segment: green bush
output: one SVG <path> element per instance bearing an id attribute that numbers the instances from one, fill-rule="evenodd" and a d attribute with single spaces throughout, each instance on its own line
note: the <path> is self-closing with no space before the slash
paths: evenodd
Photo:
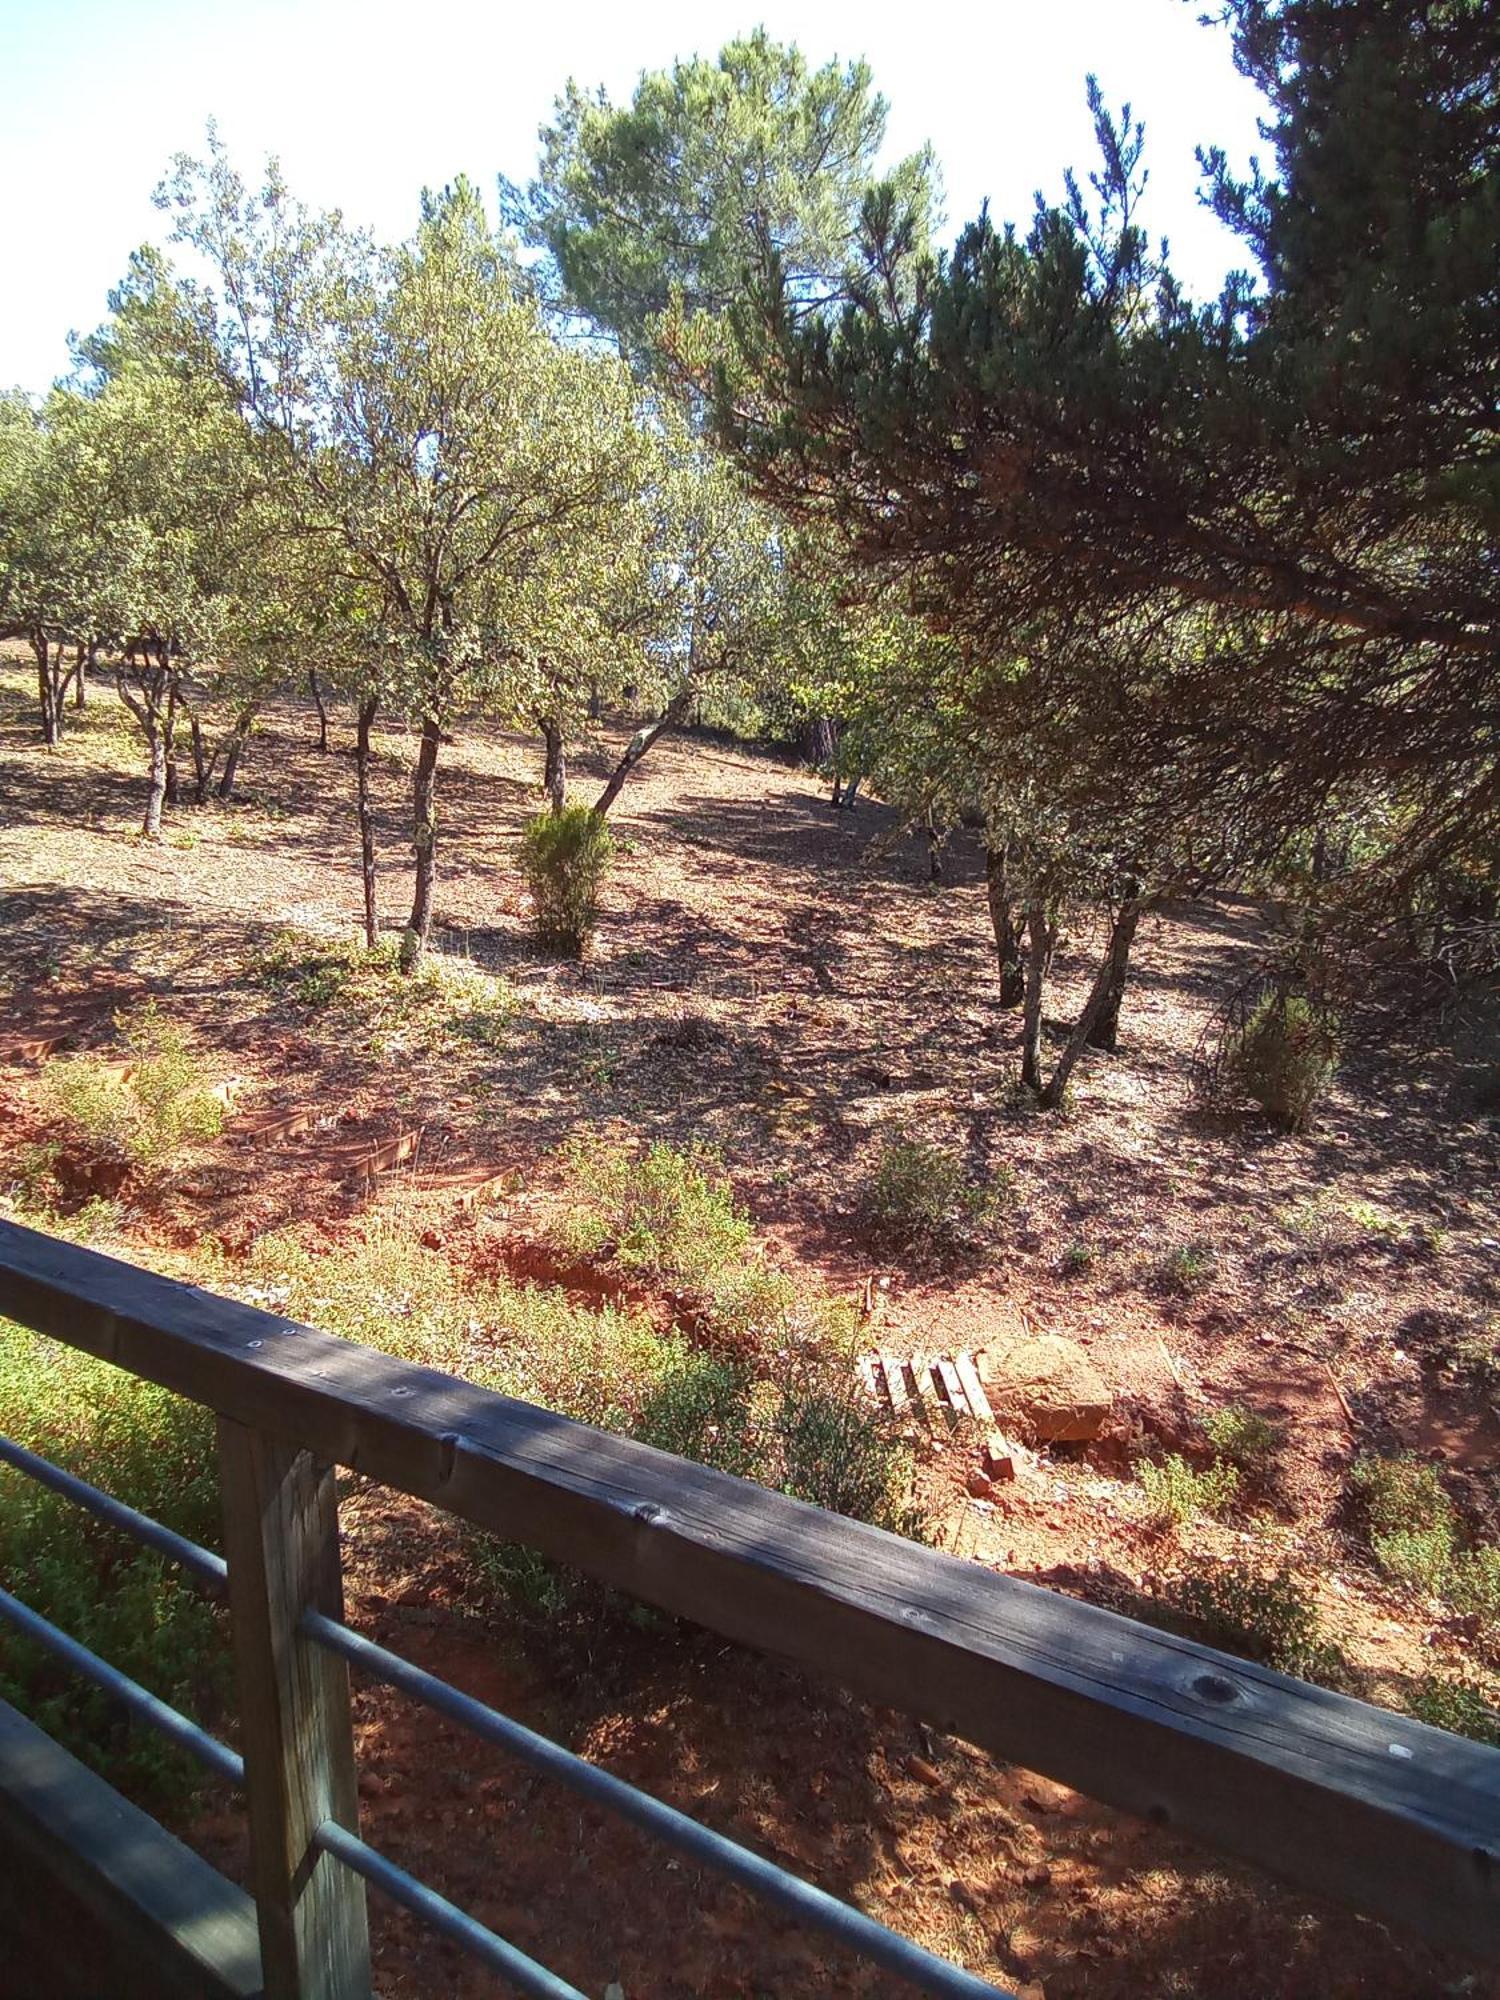
<path id="1" fill-rule="evenodd" d="M 212 1725 L 229 1694 L 229 1657 L 221 1614 L 163 1560 L 18 1473 L 0 1469 L 0 1574 L 35 1610 L 170 1703 Z M 0 1321 L 0 1431 L 202 1544 L 219 1543 L 219 1501 L 212 1414 L 79 1352 Z M 90 1689 L 29 1641 L 7 1631 L 0 1639 L 0 1693 L 122 1788 L 159 1809 L 186 1801 L 201 1778 L 196 1764 L 149 1729 L 132 1725 L 103 1693 Z"/>
<path id="2" fill-rule="evenodd" d="M 638 1155 L 621 1148 L 579 1142 L 565 1154 L 565 1170 L 571 1202 L 552 1227 L 553 1241 L 568 1254 L 593 1255 L 611 1248 L 616 1261 L 626 1270 L 708 1292 L 717 1277 L 744 1255 L 751 1238 L 751 1224 L 734 1202 L 732 1189 L 713 1155 L 696 1147 L 684 1151 L 659 1141 Z"/>
<path id="3" fill-rule="evenodd" d="M 744 1368 L 698 1353 L 684 1353 L 671 1365 L 644 1404 L 634 1435 L 659 1449 L 744 1477 L 759 1478 L 764 1468 L 765 1443 L 754 1410 L 752 1379 Z"/>
<path id="4" fill-rule="evenodd" d="M 1305 1678 L 1336 1683 L 1343 1667 L 1340 1654 L 1323 1636 L 1315 1600 L 1288 1563 L 1270 1571 L 1237 1562 L 1197 1564 L 1160 1585 L 1155 1600 L 1165 1624 L 1205 1643 Z"/>
<path id="5" fill-rule="evenodd" d="M 1241 1405 L 1227 1405 L 1209 1413 L 1204 1419 L 1204 1431 L 1217 1456 L 1235 1468 L 1245 1483 L 1262 1488 L 1274 1482 L 1276 1459 L 1284 1440 L 1284 1426 Z"/>
<path id="6" fill-rule="evenodd" d="M 590 809 L 581 805 L 538 815 L 527 824 L 521 843 L 521 861 L 533 897 L 535 929 L 543 947 L 579 956 L 585 950 L 596 923 L 599 891 L 615 845 L 605 821 Z"/>
<path id="7" fill-rule="evenodd" d="M 1213 1276 L 1217 1260 L 1213 1246 L 1205 1242 L 1192 1242 L 1177 1246 L 1162 1259 L 1161 1280 L 1171 1289 L 1186 1297 L 1198 1291 Z"/>
<path id="8" fill-rule="evenodd" d="M 206 1068 L 190 1048 L 186 1034 L 150 1001 L 133 1013 L 116 1017 L 122 1052 L 119 1062 L 91 1054 L 57 1058 L 44 1069 L 39 1088 L 41 1114 L 66 1143 L 96 1157 L 147 1170 L 160 1169 L 185 1145 L 216 1135 L 223 1125 L 223 1104 L 213 1093 Z"/>
<path id="9" fill-rule="evenodd" d="M 1350 1489 L 1365 1523 L 1376 1562 L 1386 1574 L 1438 1596 L 1446 1593 L 1459 1543 L 1456 1512 L 1434 1466 L 1409 1456 L 1394 1457 L 1364 1456 L 1351 1467 Z"/>
<path id="10" fill-rule="evenodd" d="M 1227 1093 L 1235 1099 L 1248 1099 L 1259 1105 L 1277 1126 L 1292 1132 L 1306 1130 L 1316 1106 L 1331 1081 L 1339 1060 L 1341 1037 L 1337 1018 L 1302 996 L 1270 993 L 1258 1003 L 1228 1049 L 1224 1074 Z"/>
<path id="11" fill-rule="evenodd" d="M 1419 1720 L 1500 1749 L 1500 1713 L 1494 1704 L 1493 1689 L 1468 1675 L 1455 1678 L 1426 1675 L 1408 1704 L 1409 1712 Z"/>
<path id="12" fill-rule="evenodd" d="M 974 1250 L 989 1237 L 1009 1190 L 1008 1176 L 999 1176 L 987 1186 L 971 1181 L 959 1156 L 938 1145 L 900 1137 L 886 1144 L 863 1194 L 863 1214 L 871 1237 L 882 1247 L 905 1255 L 942 1256 Z"/>
<path id="13" fill-rule="evenodd" d="M 776 1482 L 786 1493 L 832 1511 L 920 1539 L 926 1522 L 910 1495 L 912 1458 L 896 1424 L 866 1404 L 846 1381 L 831 1377 L 784 1388 L 773 1424 L 779 1462 Z"/>
<path id="14" fill-rule="evenodd" d="M 1200 1471 L 1179 1454 L 1170 1454 L 1161 1460 L 1141 1459 L 1135 1469 L 1144 1500 L 1147 1519 L 1158 1526 L 1184 1525 L 1198 1513 L 1218 1515 L 1231 1505 L 1239 1490 L 1239 1476 L 1235 1466 L 1219 1461 Z"/>

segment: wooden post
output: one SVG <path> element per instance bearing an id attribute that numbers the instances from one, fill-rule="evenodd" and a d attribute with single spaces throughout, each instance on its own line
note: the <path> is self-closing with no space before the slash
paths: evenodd
<path id="1" fill-rule="evenodd" d="M 239 1696 L 265 2000 L 369 2000 L 371 1986 L 364 1882 L 312 1844 L 315 1830 L 327 1817 L 357 1833 L 358 1807 L 346 1665 L 298 1635 L 298 1620 L 307 1608 L 342 1617 L 334 1470 L 288 1442 L 220 1416 L 218 1434 L 231 1617 Z"/>

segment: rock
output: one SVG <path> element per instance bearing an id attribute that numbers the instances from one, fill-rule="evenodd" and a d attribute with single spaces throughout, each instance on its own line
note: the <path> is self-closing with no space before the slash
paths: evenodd
<path id="1" fill-rule="evenodd" d="M 992 1394 L 1011 1406 L 1032 1430 L 1038 1443 L 1087 1442 L 1096 1439 L 1112 1412 L 1112 1398 L 1095 1365 L 1077 1343 L 1052 1334 L 1026 1338 L 1000 1353 L 988 1351 L 980 1359 L 981 1374 Z"/>
<path id="2" fill-rule="evenodd" d="M 974 1470 L 967 1477 L 967 1490 L 970 1496 L 977 1499 L 987 1499 L 992 1495 L 993 1489 L 992 1481 L 982 1471 Z"/>

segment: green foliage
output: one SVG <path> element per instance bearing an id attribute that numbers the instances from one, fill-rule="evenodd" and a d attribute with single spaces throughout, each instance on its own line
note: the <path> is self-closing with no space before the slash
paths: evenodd
<path id="1" fill-rule="evenodd" d="M 223 1123 L 223 1105 L 213 1093 L 206 1068 L 193 1051 L 184 1030 L 162 1014 L 153 1000 L 133 1013 L 116 1017 L 126 1074 L 120 1075 L 120 1064 L 95 1055 L 56 1058 L 43 1071 L 38 1094 L 43 1118 L 58 1132 L 61 1142 L 98 1158 L 114 1160 L 145 1170 L 161 1170 L 185 1145 L 217 1135 Z"/>
<path id="2" fill-rule="evenodd" d="M 543 135 L 540 174 L 527 191 L 509 190 L 510 213 L 532 243 L 549 251 L 565 295 L 639 354 L 659 316 L 678 298 L 689 314 L 721 314 L 743 293 L 745 266 L 774 252 L 802 299 L 835 296 L 856 252 L 862 205 L 873 184 L 887 113 L 862 62 L 811 70 L 796 47 L 779 45 L 759 30 L 727 44 L 715 60 L 696 58 L 642 76 L 627 107 L 571 81 Z M 929 154 L 903 161 L 893 172 L 916 231 L 925 237 L 934 174 Z"/>
<path id="3" fill-rule="evenodd" d="M 1008 1175 L 1001 1174 L 985 1186 L 970 1181 L 961 1158 L 941 1146 L 899 1137 L 885 1145 L 862 1197 L 863 1214 L 872 1238 L 883 1247 L 906 1255 L 935 1258 L 973 1251 L 989 1239 L 1009 1192 Z"/>
<path id="4" fill-rule="evenodd" d="M 174 1705 L 211 1723 L 228 1694 L 228 1651 L 222 1616 L 187 1585 L 179 1573 L 130 1539 L 91 1521 L 68 1502 L 6 1469 L 0 1471 L 0 1569 L 30 1606 Z M 200 1543 L 218 1545 L 219 1501 L 212 1413 L 69 1348 L 0 1322 L 0 1431 Z M 0 1693 L 117 1784 L 156 1807 L 180 1805 L 200 1781 L 198 1766 L 149 1730 L 132 1728 L 106 1696 L 91 1691 L 29 1642 L 7 1632 L 0 1640 Z"/>
<path id="5" fill-rule="evenodd" d="M 1167 1454 L 1162 1460 L 1141 1459 L 1135 1468 L 1143 1499 L 1146 1518 L 1156 1526 L 1183 1526 L 1199 1513 L 1218 1515 L 1228 1508 L 1238 1496 L 1240 1475 L 1234 1466 L 1218 1460 L 1203 1470 L 1196 1469 L 1181 1454 Z"/>
<path id="6" fill-rule="evenodd" d="M 1500 1713 L 1495 1704 L 1493 1687 L 1469 1675 L 1446 1677 L 1430 1674 L 1424 1677 L 1408 1704 L 1408 1711 L 1419 1720 L 1500 1749 Z"/>
<path id="7" fill-rule="evenodd" d="M 606 822 L 589 808 L 577 804 L 557 813 L 541 813 L 527 824 L 521 846 L 522 865 L 533 897 L 536 934 L 544 947 L 580 956 L 586 949 L 597 920 L 599 890 L 615 846 Z"/>
<path id="8" fill-rule="evenodd" d="M 1350 1491 L 1368 1532 L 1372 1552 L 1381 1570 L 1396 1580 L 1451 1603 L 1458 1611 L 1474 1618 L 1487 1645 L 1500 1633 L 1500 1547 L 1484 1544 L 1465 1546 L 1458 1515 L 1435 1466 L 1411 1457 L 1383 1458 L 1369 1455 L 1356 1461 L 1350 1472 Z"/>
<path id="9" fill-rule="evenodd" d="M 1341 1035 L 1336 1019 L 1303 996 L 1272 993 L 1259 1002 L 1225 1054 L 1224 1090 L 1230 1098 L 1248 1099 L 1259 1105 L 1276 1125 L 1292 1133 L 1306 1129 L 1337 1068 Z"/>
<path id="10" fill-rule="evenodd" d="M 696 1147 L 683 1151 L 659 1141 L 637 1155 L 620 1148 L 581 1142 L 569 1147 L 565 1159 L 570 1204 L 553 1226 L 553 1240 L 569 1254 L 595 1254 L 609 1248 L 622 1269 L 704 1291 L 743 1254 L 751 1238 L 751 1223 L 734 1202 L 733 1192 L 712 1154 Z"/>
<path id="11" fill-rule="evenodd" d="M 754 1403 L 752 1379 L 745 1368 L 701 1353 L 685 1352 L 673 1363 L 645 1403 L 635 1433 L 644 1443 L 742 1477 L 759 1477 L 764 1459 L 764 1438 Z"/>
<path id="12" fill-rule="evenodd" d="M 795 1498 L 920 1539 L 926 1519 L 910 1498 L 911 1459 L 895 1425 L 859 1399 L 847 1376 L 830 1375 L 784 1388 L 773 1428 L 779 1457 L 779 1484 Z"/>
<path id="13" fill-rule="evenodd" d="M 1065 1276 L 1081 1276 L 1093 1269 L 1098 1260 L 1097 1246 L 1080 1239 L 1075 1239 L 1065 1247 L 1059 1260 L 1059 1267 Z"/>
<path id="14" fill-rule="evenodd" d="M 373 1054 L 387 1056 L 412 1047 L 430 1047 L 455 1036 L 491 1049 L 502 1045 L 514 1011 L 514 996 L 504 980 L 486 973 L 465 958 L 437 952 L 427 954 L 412 974 L 400 971 L 400 939 L 386 936 L 371 950 L 352 934 L 331 938 L 284 928 L 249 955 L 246 971 L 256 984 L 311 1011 L 330 1013 Z"/>
<path id="15" fill-rule="evenodd" d="M 1203 1428 L 1218 1458 L 1233 1466 L 1245 1484 L 1263 1488 L 1273 1482 L 1277 1456 L 1285 1440 L 1284 1425 L 1243 1406 L 1231 1404 L 1209 1412 L 1203 1420 Z"/>
<path id="16" fill-rule="evenodd" d="M 1204 1561 L 1184 1570 L 1161 1585 L 1156 1598 L 1165 1623 L 1211 1646 L 1256 1660 L 1283 1672 L 1323 1682 L 1338 1681 L 1343 1666 L 1340 1654 L 1324 1637 L 1314 1597 L 1289 1564 L 1268 1571 L 1240 1561 L 1224 1563 Z"/>
<path id="17" fill-rule="evenodd" d="M 1204 1242 L 1192 1242 L 1178 1245 L 1162 1259 L 1161 1270 L 1163 1283 L 1184 1296 L 1192 1295 L 1211 1279 L 1216 1267 L 1216 1253 L 1212 1245 Z"/>

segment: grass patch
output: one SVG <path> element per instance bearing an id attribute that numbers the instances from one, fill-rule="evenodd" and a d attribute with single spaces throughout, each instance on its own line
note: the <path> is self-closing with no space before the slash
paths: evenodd
<path id="1" fill-rule="evenodd" d="M 355 936 L 324 938 L 285 928 L 250 956 L 245 969 L 252 982 L 280 998 L 313 1013 L 329 1013 L 367 1055 L 382 1057 L 464 1039 L 492 1049 L 503 1044 L 516 1007 L 506 981 L 485 972 L 465 957 L 429 950 L 412 973 L 401 970 L 399 938 L 383 938 L 370 950 Z"/>

